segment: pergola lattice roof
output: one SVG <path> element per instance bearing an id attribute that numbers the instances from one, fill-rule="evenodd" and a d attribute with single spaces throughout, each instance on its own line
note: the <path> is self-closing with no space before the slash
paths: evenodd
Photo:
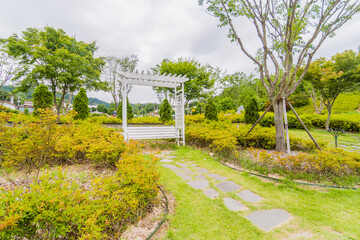
<path id="1" fill-rule="evenodd" d="M 122 72 L 121 74 L 123 77 L 123 83 L 127 84 L 136 85 L 148 86 L 165 87 L 173 88 L 178 87 L 183 83 L 188 80 L 188 79 L 182 76 L 176 75 L 168 75 L 150 74 L 149 71 L 146 75 L 144 72 L 140 73 L 134 72 Z"/>

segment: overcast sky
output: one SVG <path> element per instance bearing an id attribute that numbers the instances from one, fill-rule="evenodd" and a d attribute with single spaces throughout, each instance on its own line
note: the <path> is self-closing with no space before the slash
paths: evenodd
<path id="1" fill-rule="evenodd" d="M 0 0 L 0 38 L 5 38 L 15 33 L 19 33 L 29 27 L 41 28 L 47 25 L 56 28 L 62 28 L 68 35 L 75 36 L 79 40 L 90 42 L 96 40 L 99 47 L 97 56 L 121 56 L 136 54 L 140 61 L 138 66 L 139 70 L 145 70 L 158 64 L 165 58 L 175 60 L 180 57 L 197 59 L 203 64 L 208 63 L 215 67 L 219 67 L 229 73 L 240 71 L 250 74 L 254 71 L 254 64 L 240 50 L 238 46 L 226 37 L 228 29 L 217 27 L 219 21 L 205 12 L 203 7 L 199 6 L 196 0 L 74 0 Z M 316 57 L 328 57 L 348 49 L 356 50 L 360 44 L 360 16 L 358 15 L 340 29 L 335 37 L 331 39 L 327 39 L 318 52 Z M 149 87 L 135 87 L 130 94 L 129 98 L 131 103 L 146 102 L 157 102 L 156 96 Z M 242 23 L 240 32 L 246 45 L 255 49 L 254 32 L 250 25 Z M 110 102 L 112 97 L 104 92 L 89 93 L 89 95 Z"/>

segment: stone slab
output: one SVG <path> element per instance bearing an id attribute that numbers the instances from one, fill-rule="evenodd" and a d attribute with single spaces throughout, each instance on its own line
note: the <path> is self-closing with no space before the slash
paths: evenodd
<path id="1" fill-rule="evenodd" d="M 170 159 L 163 159 L 158 162 L 165 163 L 169 163 L 174 161 Z"/>
<path id="2" fill-rule="evenodd" d="M 183 170 L 185 170 L 184 173 L 188 175 L 195 175 L 195 173 L 186 169 Z"/>
<path id="3" fill-rule="evenodd" d="M 190 186 L 195 189 L 204 189 L 208 187 L 209 186 L 209 182 L 206 180 L 197 180 L 193 181 L 186 183 Z"/>
<path id="4" fill-rule="evenodd" d="M 194 177 L 196 178 L 201 179 L 205 179 L 203 180 L 207 179 L 205 176 L 201 175 L 197 175 L 197 176 Z"/>
<path id="5" fill-rule="evenodd" d="M 184 163 L 177 163 L 177 165 L 178 165 L 185 168 L 189 166 L 188 165 Z"/>
<path id="6" fill-rule="evenodd" d="M 191 181 L 192 180 L 192 176 L 188 175 L 183 172 L 176 172 L 174 173 L 183 179 L 183 180 L 187 181 Z"/>
<path id="7" fill-rule="evenodd" d="M 164 165 L 160 165 L 162 166 L 169 169 L 173 170 L 177 170 L 179 168 L 177 166 L 170 164 L 162 164 Z"/>
<path id="8" fill-rule="evenodd" d="M 257 211 L 252 213 L 247 216 L 247 219 L 251 221 L 254 225 L 261 229 L 265 231 L 269 231 L 280 226 L 291 219 L 291 215 L 286 211 L 281 209 L 269 209 L 271 210 L 267 210 Z"/>
<path id="9" fill-rule="evenodd" d="M 175 158 L 177 156 L 165 156 L 168 158 Z"/>
<path id="10" fill-rule="evenodd" d="M 262 199 L 262 197 L 257 194 L 252 192 L 248 190 L 245 190 L 237 194 L 239 197 L 246 201 L 251 202 L 260 202 Z"/>
<path id="11" fill-rule="evenodd" d="M 188 165 L 195 167 L 197 165 L 195 163 L 191 163 Z"/>
<path id="12" fill-rule="evenodd" d="M 201 168 L 195 171 L 200 174 L 201 174 L 209 172 L 209 170 Z"/>
<path id="13" fill-rule="evenodd" d="M 218 197 L 219 194 L 216 190 L 212 189 L 206 189 L 205 191 L 204 189 L 204 194 L 210 198 L 213 198 L 211 199 Z"/>
<path id="14" fill-rule="evenodd" d="M 208 176 L 218 181 L 223 181 L 227 179 L 227 177 L 224 177 L 217 174 L 210 173 L 206 175 L 208 175 Z"/>
<path id="15" fill-rule="evenodd" d="M 226 197 L 222 200 L 224 200 L 224 203 L 227 208 L 232 211 L 240 211 L 248 209 L 242 204 L 240 202 L 228 197 Z"/>
<path id="16" fill-rule="evenodd" d="M 231 181 L 227 181 L 220 183 L 215 186 L 224 192 L 236 191 L 240 189 L 241 187 L 241 186 Z"/>

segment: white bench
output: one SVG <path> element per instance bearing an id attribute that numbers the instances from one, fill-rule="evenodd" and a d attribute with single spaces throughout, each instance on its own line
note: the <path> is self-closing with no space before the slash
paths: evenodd
<path id="1" fill-rule="evenodd" d="M 174 126 L 170 126 L 168 127 L 127 127 L 127 135 L 128 139 L 165 139 L 165 138 L 169 139 L 173 138 L 175 139 L 179 139 L 180 137 L 179 132 Z"/>

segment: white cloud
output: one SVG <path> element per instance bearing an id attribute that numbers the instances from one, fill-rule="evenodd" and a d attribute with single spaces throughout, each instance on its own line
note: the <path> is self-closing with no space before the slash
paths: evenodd
<path id="1" fill-rule="evenodd" d="M 238 45 L 231 43 L 227 37 L 227 28 L 219 28 L 217 19 L 206 13 L 202 7 L 198 6 L 197 0 L 134 0 L 130 1 L 120 0 L 64 0 L 60 1 L 50 0 L 17 0 L 9 1 L 1 0 L 0 28 L 2 31 L 0 37 L 5 38 L 14 33 L 19 33 L 29 27 L 35 27 L 40 28 L 46 25 L 64 29 L 69 35 L 76 35 L 78 40 L 89 41 L 96 40 L 99 47 L 98 55 L 112 55 L 121 56 L 135 54 L 140 58 L 139 69 L 147 69 L 160 63 L 163 58 L 174 59 L 181 57 L 197 58 L 203 64 L 209 63 L 213 66 L 218 66 L 229 72 L 242 71 L 249 73 L 254 72 L 254 64 L 241 51 Z M 338 31 L 336 37 L 327 40 L 320 49 L 316 57 L 322 56 L 327 57 L 347 49 L 356 49 L 360 42 L 360 32 L 357 28 L 360 24 L 360 16 L 357 16 Z M 245 45 L 254 52 L 257 47 L 257 38 L 251 25 L 240 19 L 236 21 L 241 36 L 245 38 Z M 148 88 L 141 88 L 135 87 L 129 96 L 131 102 L 156 102 L 156 95 Z M 97 92 L 89 94 L 111 102 L 111 95 Z"/>

